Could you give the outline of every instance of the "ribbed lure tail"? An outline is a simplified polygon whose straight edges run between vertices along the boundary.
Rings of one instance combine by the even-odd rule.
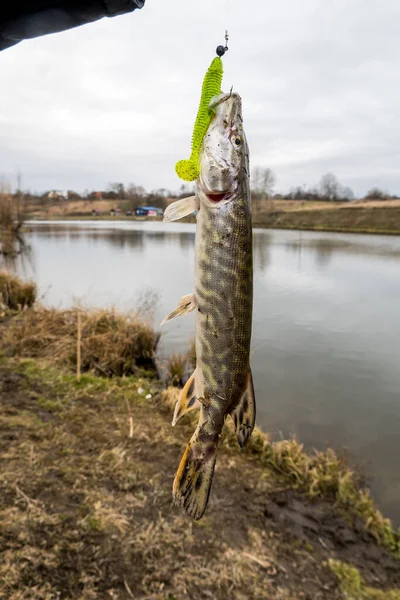
[[[211,121],[211,114],[209,110],[209,105],[211,98],[221,93],[221,87],[223,72],[223,67],[221,57],[215,57],[206,73],[203,81],[201,98],[192,136],[192,152],[189,160],[182,160],[177,162],[175,168],[178,177],[186,181],[193,181],[197,179],[199,175],[199,154],[202,142]]]
[[[206,509],[210,492],[216,459],[218,440],[219,436],[217,435],[201,441],[198,428],[193,435],[185,451],[180,463],[173,485],[173,498],[176,505],[184,507],[190,516],[196,520],[200,519],[203,515]]]

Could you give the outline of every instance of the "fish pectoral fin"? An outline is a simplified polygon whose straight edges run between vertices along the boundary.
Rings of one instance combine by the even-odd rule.
[[[187,381],[180,394],[175,406],[174,414],[172,422],[172,426],[175,426],[179,419],[190,411],[196,408],[200,408],[200,402],[196,399],[195,380],[195,375],[196,371],[194,371],[190,378]]]
[[[239,445],[242,449],[251,435],[255,425],[256,410],[254,390],[251,370],[249,369],[246,389],[243,394],[238,405],[231,414],[234,422],[237,437]]]
[[[167,222],[171,222],[182,218],[186,216],[199,209],[200,205],[199,200],[196,195],[186,198],[175,201],[169,205],[166,209],[164,213],[163,221]]]
[[[196,306],[195,298],[193,292],[192,294],[188,294],[182,297],[179,302],[177,307],[166,316],[161,323],[160,326],[164,325],[167,322],[177,317],[195,310]]]

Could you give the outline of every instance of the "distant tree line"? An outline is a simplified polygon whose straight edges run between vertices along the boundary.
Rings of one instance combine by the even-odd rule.
[[[12,195],[20,201],[23,199],[29,203],[40,204],[47,204],[55,201],[94,200],[116,200],[121,210],[132,210],[141,205],[150,205],[164,209],[173,199],[186,197],[194,194],[194,183],[190,184],[182,183],[179,189],[174,191],[163,188],[147,191],[143,186],[132,183],[113,182],[109,183],[105,190],[85,190],[82,194],[72,190],[50,190],[42,194],[32,193],[21,190],[20,179],[16,191]],[[251,173],[251,193],[253,202],[261,211],[265,200],[282,199],[303,201],[308,200],[333,202],[354,200],[355,196],[350,187],[342,185],[335,174],[329,172],[322,176],[318,184],[314,186],[301,185],[293,187],[286,193],[275,193],[277,178],[272,168],[256,166]],[[378,187],[372,187],[363,198],[370,200],[385,200],[397,197]]]
[[[73,190],[49,190],[42,194],[33,194],[29,192],[22,192],[17,190],[14,195],[22,196],[28,203],[45,205],[57,202],[86,200],[90,201],[103,200],[114,200],[118,203],[118,207],[124,210],[132,210],[141,205],[149,205],[165,209],[171,200],[192,195],[194,191],[194,186],[190,184],[182,184],[178,191],[173,191],[163,188],[148,191],[142,186],[131,183],[127,185],[119,182],[112,182],[103,190],[86,190],[81,194]]]
[[[194,190],[194,186],[189,184],[182,184],[178,191],[172,191],[165,188],[159,188],[154,190],[148,191],[142,186],[131,183],[125,187],[123,183],[110,183],[105,191],[101,193],[103,198],[119,200],[122,209],[133,209],[138,206],[145,205],[153,206],[164,209],[169,204],[172,199],[184,197],[192,195]],[[90,198],[92,194],[87,195]]]
[[[355,195],[350,187],[342,185],[333,173],[329,172],[322,176],[318,185],[310,187],[306,185],[293,187],[288,193],[284,194],[275,193],[275,187],[277,178],[273,170],[269,168],[255,167],[252,172],[251,177],[251,187],[252,201],[260,203],[258,201],[276,199],[299,200],[330,201],[332,202],[339,201],[351,201],[355,199]],[[370,200],[386,200],[398,197],[390,195],[390,193],[375,186],[367,192],[364,198]]]

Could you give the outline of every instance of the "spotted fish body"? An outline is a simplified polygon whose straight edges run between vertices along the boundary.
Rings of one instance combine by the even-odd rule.
[[[242,123],[241,100],[238,94],[222,94],[211,101],[210,106],[214,113],[200,152],[200,175],[197,181],[195,197],[176,202],[166,212],[166,221],[188,214],[189,208],[197,207],[195,286],[194,294],[186,296],[165,320],[196,309],[196,368],[178,400],[173,423],[197,404],[200,408],[199,422],[183,456],[174,481],[173,492],[175,503],[183,506],[194,519],[202,518],[207,505],[215,464],[218,441],[227,415],[232,415],[240,447],[245,444],[255,425],[255,401],[249,359],[252,322],[252,232],[249,181],[249,162],[248,149]]]
[[[202,206],[197,219],[196,242],[196,267],[195,294],[197,310],[196,325],[196,396],[204,399],[206,405],[210,403],[207,416],[222,419],[221,428],[226,414],[237,406],[247,386],[252,319],[252,242],[251,219],[248,200],[245,191],[238,190],[237,196],[219,209],[212,207]]]

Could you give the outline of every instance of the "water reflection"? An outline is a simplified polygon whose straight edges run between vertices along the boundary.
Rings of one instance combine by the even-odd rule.
[[[4,270],[17,273],[25,273],[33,271],[34,261],[33,253],[31,245],[27,243],[25,237],[20,234],[13,240],[13,248],[5,253],[0,251],[0,271]]]
[[[253,248],[254,268],[261,272],[265,272],[268,267],[269,261],[269,252],[268,250],[272,240],[272,235],[266,231],[260,232],[255,232],[253,236]]]
[[[327,443],[337,448],[346,447],[353,459],[366,466],[373,494],[383,510],[400,523],[400,476],[397,459],[400,449],[399,429],[400,415],[400,372],[399,367],[400,312],[397,304],[400,293],[400,237],[395,237],[288,231],[254,230],[254,305],[252,367],[258,405],[258,423],[272,434],[296,435],[309,447],[323,448]],[[193,289],[194,238],[195,226],[191,224],[134,223],[125,221],[120,223],[94,222],[33,225],[28,240],[33,249],[34,265],[25,267],[24,276],[32,275],[46,293],[45,302],[57,306],[70,304],[73,297],[95,306],[113,305],[124,310],[134,308],[139,291],[150,288],[160,298],[154,315],[157,323],[175,306],[179,298]],[[161,347],[162,352],[186,350],[194,331],[194,316],[188,315],[167,324],[164,328]]]
[[[316,264],[322,267],[329,266],[333,254],[339,254],[363,256],[379,256],[397,261],[400,257],[400,247],[396,238],[391,238],[391,243],[374,239],[379,236],[373,236],[373,243],[366,243],[361,240],[354,241],[345,239],[324,237],[314,238],[310,238],[310,232],[306,232],[306,239],[301,235],[305,232],[298,232],[298,239],[289,240],[286,245],[288,251],[300,256],[303,251],[313,252],[316,258]],[[362,236],[353,234],[354,237],[372,237],[370,236]],[[327,236],[330,234],[317,234]]]
[[[55,240],[67,240],[72,243],[75,240],[85,240],[90,243],[110,244],[119,248],[142,248],[145,243],[162,247],[165,246],[167,239],[179,244],[182,250],[194,245],[194,232],[172,233],[164,231],[152,231],[121,229],[103,229],[83,228],[59,225],[35,225],[33,234],[33,238],[49,238]]]
[[[334,252],[338,249],[336,245],[331,242],[331,240],[325,240],[321,239],[310,242],[308,239],[305,243],[301,237],[301,232],[299,232],[299,239],[288,242],[287,247],[287,251],[297,255],[299,268],[301,268],[301,260],[303,251],[309,252],[310,250],[315,254],[316,264],[319,268],[327,267],[330,263],[333,252]]]

